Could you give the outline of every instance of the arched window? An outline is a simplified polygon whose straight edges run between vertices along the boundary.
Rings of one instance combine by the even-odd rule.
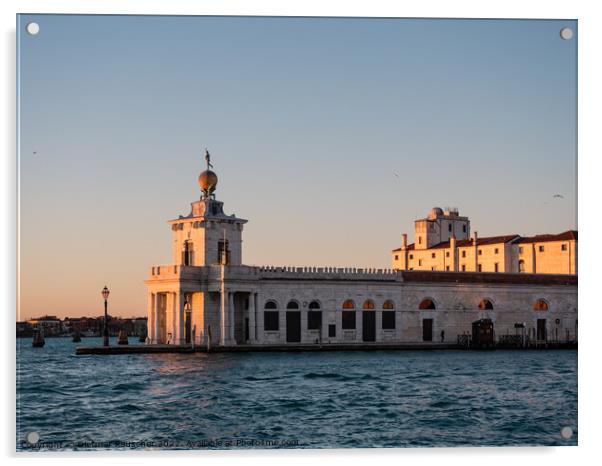
[[[373,301],[369,299],[365,301],[364,302],[362,308],[365,310],[371,310],[375,309],[375,306]]]
[[[298,302],[294,301],[290,301],[287,305],[287,309],[299,309],[299,305]]]
[[[342,307],[344,309],[355,309],[355,305],[353,301],[354,300],[348,299],[343,302]]]
[[[520,259],[518,265],[518,269],[519,273],[524,273],[525,271],[525,264],[524,260]]]
[[[394,304],[392,300],[387,300],[383,303],[382,320],[382,329],[387,330],[394,330],[396,322],[395,321],[395,317]]]
[[[480,310],[493,310],[493,306],[492,302],[488,299],[484,299],[480,301],[479,306],[478,306]]]
[[[419,306],[420,311],[421,310],[435,310],[436,308],[435,304],[433,300],[429,298],[427,298],[422,300]]]
[[[538,311],[545,311],[549,310],[549,306],[547,302],[543,299],[539,299],[534,303],[533,308],[533,310]]]
[[[266,302],[264,308],[267,309],[277,309],[277,304],[275,301],[271,300]]]
[[[321,309],[320,304],[317,300],[312,300],[309,305],[309,310],[307,316],[308,326],[308,330],[317,330],[321,329],[322,325],[322,313]]]

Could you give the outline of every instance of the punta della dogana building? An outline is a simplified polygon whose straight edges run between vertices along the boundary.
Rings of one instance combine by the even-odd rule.
[[[152,344],[235,346],[269,345],[375,345],[382,344],[435,345],[462,342],[480,335],[498,342],[520,339],[522,343],[577,342],[577,232],[529,237],[516,235],[482,238],[470,233],[470,219],[459,216],[456,209],[432,209],[427,218],[416,221],[416,241],[409,245],[404,234],[401,248],[392,251],[392,269],[321,267],[246,266],[243,261],[242,236],[247,220],[225,213],[223,204],[215,196],[218,179],[206,152],[207,169],[199,175],[200,199],[192,203],[190,214],[168,221],[172,231],[172,264],[152,266],[146,284],[148,288],[148,341]]]

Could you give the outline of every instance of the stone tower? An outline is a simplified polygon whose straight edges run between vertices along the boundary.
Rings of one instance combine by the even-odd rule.
[[[211,170],[210,154],[207,150],[205,156],[207,167],[199,176],[198,180],[201,191],[200,200],[191,203],[191,213],[168,222],[172,229],[172,246],[173,264],[178,265],[203,267],[218,264],[224,259],[228,265],[242,265],[242,237],[243,225],[248,221],[223,212],[223,202],[215,200],[215,191],[218,180],[217,174]]]

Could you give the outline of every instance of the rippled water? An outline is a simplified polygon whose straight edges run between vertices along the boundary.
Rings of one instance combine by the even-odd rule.
[[[407,351],[288,353],[175,354],[99,356],[75,356],[71,339],[47,339],[45,348],[32,348],[30,339],[17,340],[17,449],[32,449],[24,440],[29,432],[38,432],[40,441],[32,447],[44,449],[137,448],[191,448],[294,447],[311,448],[460,446],[479,445],[577,445],[577,352],[568,350],[471,352],[461,351]],[[563,439],[559,433],[567,425],[574,430],[573,438]],[[101,344],[100,339],[83,339],[82,345]]]

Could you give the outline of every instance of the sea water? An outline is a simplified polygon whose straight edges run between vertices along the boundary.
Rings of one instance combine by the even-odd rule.
[[[75,356],[75,346],[102,345],[101,338],[85,338],[77,345],[68,338],[47,338],[44,348],[32,348],[30,339],[17,339],[17,447],[18,451],[114,449],[314,448],[577,445],[577,350],[474,351],[370,351],[283,353],[152,354]],[[573,434],[567,439],[560,432],[568,426]]]

